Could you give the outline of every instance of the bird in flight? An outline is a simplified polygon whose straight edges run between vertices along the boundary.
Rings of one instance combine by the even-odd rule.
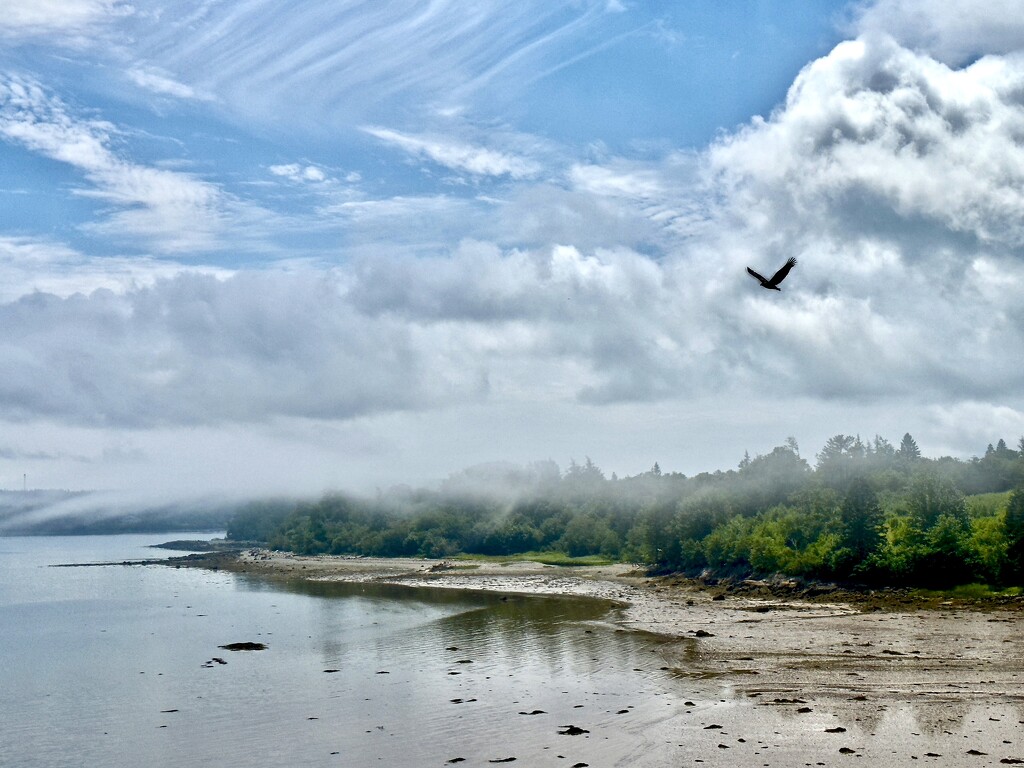
[[[782,267],[774,274],[770,280],[767,279],[749,267],[747,267],[747,272],[760,282],[761,287],[767,289],[781,291],[778,286],[786,277],[792,268],[796,265],[797,261],[794,257],[790,257]]]

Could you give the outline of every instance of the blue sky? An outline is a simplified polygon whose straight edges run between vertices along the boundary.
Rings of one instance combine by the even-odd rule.
[[[46,105],[105,144],[120,163],[176,172],[176,178],[211,183],[227,204],[286,217],[296,226],[304,213],[318,232],[311,236],[273,228],[228,255],[221,238],[188,242],[190,257],[234,267],[284,257],[345,258],[338,248],[346,227],[315,211],[329,200],[444,195],[469,201],[525,178],[557,177],[566,165],[599,153],[655,160],[673,151],[700,150],[717,136],[778,105],[799,69],[841,40],[838,27],[850,13],[842,3],[820,3],[808,14],[806,1],[728,3],[567,3],[481,4],[468,13],[464,3],[396,4],[386,13],[368,11],[364,4],[291,2],[132,4],[76,2],[95,11],[83,29],[93,38],[85,42],[54,17],[51,28],[9,35],[2,62],[6,71],[39,87]],[[106,228],[97,236],[94,223],[109,212],[109,197],[89,189],[87,168],[15,139],[5,146],[2,181],[8,231],[36,236],[42,231],[95,255],[178,251],[185,243],[138,241],[132,231],[117,239]],[[437,160],[440,141],[520,162],[523,171],[473,170]],[[426,246],[449,247],[449,238]]]
[[[1024,29],[1009,0],[935,5],[924,0],[691,2],[362,2],[11,0],[0,24],[0,346],[0,488],[29,475],[39,487],[152,488],[162,493],[302,491],[431,481],[478,462],[592,459],[610,473],[633,474],[653,465],[688,473],[727,467],[795,436],[809,458],[836,432],[898,439],[910,430],[926,453],[971,456],[996,439],[1024,435],[1021,287],[1024,107]],[[744,267],[770,272],[792,254],[800,261],[781,294],[760,291]]]

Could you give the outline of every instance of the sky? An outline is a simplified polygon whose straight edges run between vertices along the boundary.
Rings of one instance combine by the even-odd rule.
[[[728,469],[793,437],[808,460],[836,433],[898,440],[909,431],[927,456],[971,457],[1002,437],[1013,446],[1024,431],[1024,22],[1018,0],[815,0],[649,0],[398,0],[386,4],[353,0],[5,0],[0,31],[0,488],[96,489],[161,495],[316,493],[434,482],[480,462],[593,461],[608,474]],[[791,255],[799,261],[779,292],[761,290],[744,267],[770,274]]]

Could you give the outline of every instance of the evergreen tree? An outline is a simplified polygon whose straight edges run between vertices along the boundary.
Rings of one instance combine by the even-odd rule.
[[[877,547],[879,542],[879,533],[878,528],[881,523],[882,516],[876,495],[866,480],[858,478],[853,481],[840,506],[840,514],[843,525],[843,546],[850,549],[855,563],[863,562]]]
[[[921,458],[921,452],[916,442],[909,433],[905,433],[901,441],[900,448],[895,453],[902,463],[908,464]]]
[[[864,452],[863,445],[857,437],[839,434],[830,438],[817,456],[817,473],[828,484],[838,489],[842,489],[846,487],[855,475]]]
[[[1024,578],[1024,487],[1019,487],[1012,492],[1007,508],[1005,520],[1005,532],[1008,545],[1007,556],[1010,577],[1019,584]]]

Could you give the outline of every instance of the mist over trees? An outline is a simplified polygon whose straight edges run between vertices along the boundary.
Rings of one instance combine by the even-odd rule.
[[[1024,437],[1014,450],[1001,440],[973,459],[925,458],[911,435],[905,433],[897,447],[879,435],[868,441],[840,433],[829,439],[810,462],[792,437],[765,455],[744,456],[736,469],[688,476],[663,470],[656,462],[649,471],[631,477],[609,477],[589,458],[571,462],[564,472],[551,460],[523,466],[497,464],[474,467],[452,476],[436,490],[395,487],[368,499],[333,493],[309,502],[270,501],[251,504],[235,515],[227,529],[231,539],[265,541],[272,547],[307,554],[448,557],[460,554],[506,556],[540,552],[641,562],[659,571],[745,575],[779,574],[871,584],[946,586],[977,581],[993,584],[1024,584]]]

